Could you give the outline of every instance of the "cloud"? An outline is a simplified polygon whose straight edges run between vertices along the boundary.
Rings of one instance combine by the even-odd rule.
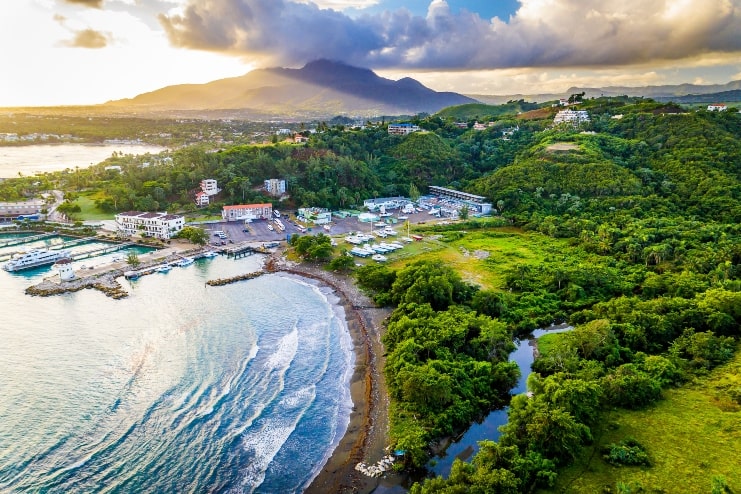
[[[107,34],[91,29],[84,29],[76,32],[74,38],[70,40],[63,41],[62,45],[70,47],[93,49],[98,49],[105,48],[109,43],[111,36]]]
[[[380,3],[380,0],[293,0],[299,3],[313,3],[323,9],[345,10],[348,9],[362,9],[374,6]]]
[[[283,0],[190,0],[180,11],[158,17],[171,43],[179,47],[227,53],[266,62],[293,65],[319,58],[328,58],[375,68],[456,69],[460,70],[517,67],[609,67],[741,52],[741,0],[681,0],[604,0],[597,2],[578,0],[521,0],[519,11],[505,22],[499,18],[485,19],[470,11],[452,12],[445,0],[431,0],[426,16],[414,16],[405,8],[351,17],[337,10],[321,8],[314,2]],[[323,0],[322,5],[369,4],[361,0]]]
[[[80,5],[92,8],[102,8],[103,0],[64,0],[65,3],[72,4]]]

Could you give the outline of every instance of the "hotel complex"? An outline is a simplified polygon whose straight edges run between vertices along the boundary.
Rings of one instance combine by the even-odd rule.
[[[184,216],[168,214],[165,212],[160,213],[152,212],[129,211],[124,213],[117,214],[115,217],[116,224],[119,231],[129,235],[140,233],[145,236],[163,239],[170,239],[184,228],[185,221]]]

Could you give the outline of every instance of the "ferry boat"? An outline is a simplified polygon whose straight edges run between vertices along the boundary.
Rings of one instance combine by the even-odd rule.
[[[5,263],[3,267],[6,271],[12,272],[42,266],[53,264],[59,260],[64,259],[69,259],[71,256],[70,251],[64,250],[33,249],[25,253],[15,255],[12,259]]]

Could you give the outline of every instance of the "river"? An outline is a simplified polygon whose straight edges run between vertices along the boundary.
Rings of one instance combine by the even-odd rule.
[[[103,161],[111,156],[113,152],[136,155],[149,153],[156,154],[166,149],[158,146],[140,144],[38,144],[40,145],[16,146],[0,146],[0,178],[8,178],[17,177],[19,172],[26,176],[34,175],[48,172],[59,171],[69,168],[85,168]]]
[[[441,456],[437,457],[428,465],[428,469],[436,475],[448,476],[456,456],[466,461],[479,450],[478,441],[487,440],[497,441],[500,435],[499,427],[507,423],[508,415],[508,407],[492,411],[482,422],[473,424],[457,441],[452,443]],[[527,380],[531,372],[531,366],[534,360],[534,352],[533,341],[545,334],[569,331],[574,328],[567,326],[558,326],[547,329],[538,329],[533,331],[531,339],[516,340],[516,348],[510,355],[509,360],[517,363],[520,370],[520,377],[516,386],[511,392],[516,395],[527,391]]]

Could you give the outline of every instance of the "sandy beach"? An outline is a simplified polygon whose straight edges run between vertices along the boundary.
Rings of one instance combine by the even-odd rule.
[[[353,341],[356,355],[355,367],[350,386],[353,406],[347,431],[318,475],[304,491],[309,494],[344,493],[371,493],[377,488],[382,479],[369,477],[355,470],[357,462],[375,463],[388,453],[385,449],[388,442],[388,396],[383,375],[383,349],[381,337],[384,320],[390,315],[391,310],[387,308],[377,308],[369,298],[363,294],[349,277],[324,270],[321,266],[291,262],[282,257],[282,252],[277,252],[266,265],[269,270],[282,272],[315,280],[331,288],[338,297],[344,309],[348,328]],[[386,476],[395,476],[389,472]]]

